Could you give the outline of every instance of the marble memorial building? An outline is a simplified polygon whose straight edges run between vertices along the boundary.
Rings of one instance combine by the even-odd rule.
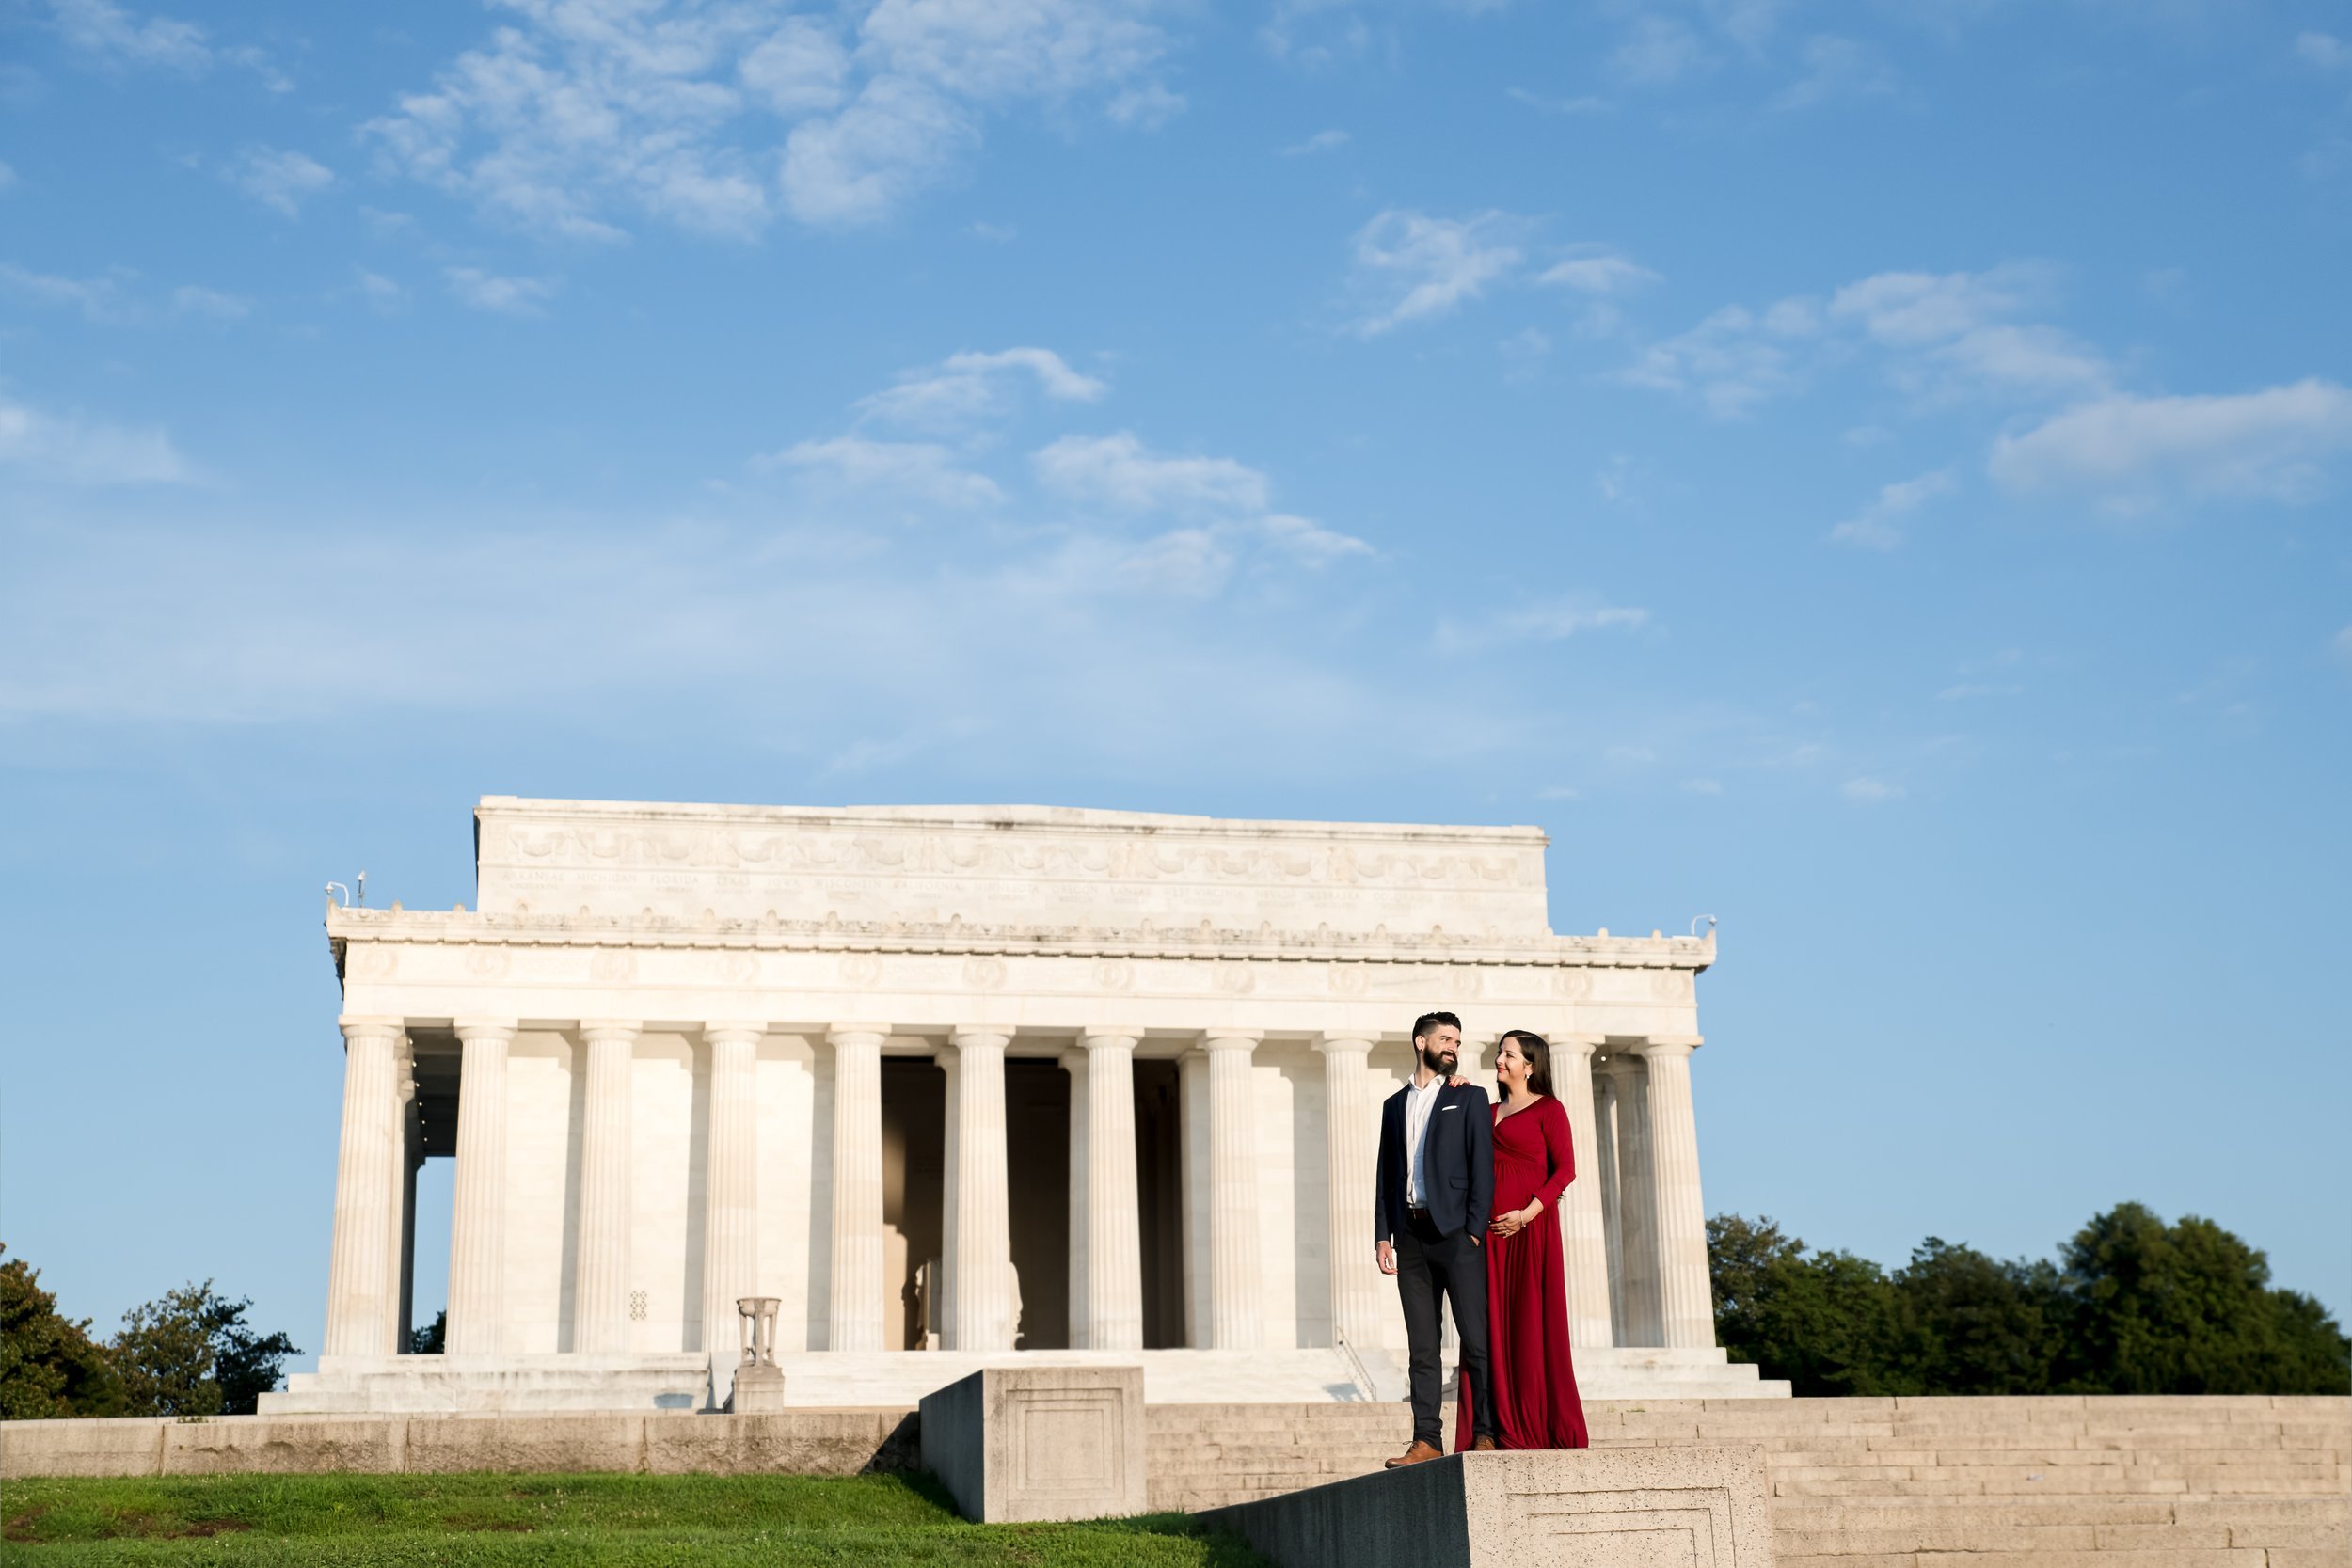
[[[1507,1027],[1546,1034],[1580,1152],[1563,1219],[1575,1354],[1588,1395],[1781,1393],[1713,1344],[1692,1085],[1697,977],[1715,958],[1714,936],[1557,936],[1548,928],[1544,834],[1534,829],[1276,822],[1031,807],[777,808],[486,799],[476,811],[477,907],[439,911],[330,907],[326,930],[343,990],[344,1081],[324,1355],[264,1410],[708,1406],[728,1397],[741,1296],[777,1297],[789,1403],[907,1402],[979,1365],[1015,1355],[1141,1362],[1152,1400],[1391,1398],[1402,1393],[1403,1320],[1370,1243],[1378,1102],[1407,1076],[1413,1016],[1448,1007],[1465,1021],[1467,1071],[1489,1083],[1493,1043]],[[445,1354],[410,1355],[418,1167],[455,1160]]]

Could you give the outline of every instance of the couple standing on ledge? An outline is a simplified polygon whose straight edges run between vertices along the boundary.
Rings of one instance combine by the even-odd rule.
[[[1589,1440],[1571,1363],[1558,1204],[1574,1175],[1569,1117],[1552,1092],[1549,1044],[1533,1031],[1514,1030],[1502,1037],[1494,1065],[1502,1102],[1491,1107],[1484,1089],[1458,1077],[1461,1023],[1451,1012],[1432,1012],[1414,1023],[1415,1074],[1383,1106],[1375,1207],[1375,1244],[1380,1270],[1397,1277],[1407,1331],[1413,1440],[1403,1455],[1386,1462],[1391,1469],[1441,1457],[1440,1298],[1451,1299],[1459,1350],[1459,1393],[1454,1449],[1464,1449],[1585,1448]]]

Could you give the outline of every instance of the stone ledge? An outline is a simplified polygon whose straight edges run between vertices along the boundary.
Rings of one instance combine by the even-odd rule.
[[[1467,1453],[1212,1511],[1200,1516],[1212,1528],[1233,1531],[1282,1568],[1772,1568],[1773,1551],[1761,1449],[1740,1446]]]

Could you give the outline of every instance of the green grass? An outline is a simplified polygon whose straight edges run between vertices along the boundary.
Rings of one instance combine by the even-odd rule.
[[[930,1477],[866,1476],[853,1478],[483,1474],[435,1476],[292,1475],[8,1481],[0,1495],[0,1553],[8,1562],[74,1568],[103,1564],[494,1568],[505,1564],[794,1568],[803,1564],[902,1563],[1018,1568],[1263,1568],[1263,1561],[1234,1538],[1204,1535],[1183,1514],[1081,1524],[975,1526],[961,1521]]]

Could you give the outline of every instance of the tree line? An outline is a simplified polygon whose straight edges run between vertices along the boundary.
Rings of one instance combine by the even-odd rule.
[[[2352,1342],[2313,1297],[2272,1286],[2265,1255],[2219,1225],[2190,1215],[2169,1225],[2142,1204],[2126,1202],[2095,1216],[2050,1259],[2004,1260],[1931,1236],[1895,1271],[1847,1252],[1810,1249],[1770,1219],[1721,1214],[1708,1223],[1718,1339],[1734,1362],[1755,1362],[1766,1378],[1789,1379],[1797,1395],[2215,1394],[2344,1394],[2352,1391]]]
[[[278,1386],[287,1361],[303,1354],[283,1332],[261,1336],[246,1320],[250,1299],[230,1300],[215,1292],[212,1280],[183,1286],[130,1310],[111,1340],[92,1338],[89,1319],[73,1320],[56,1312],[55,1294],[40,1288],[40,1272],[19,1258],[0,1259],[0,1419],[133,1416],[199,1417],[255,1412],[259,1396]]]

